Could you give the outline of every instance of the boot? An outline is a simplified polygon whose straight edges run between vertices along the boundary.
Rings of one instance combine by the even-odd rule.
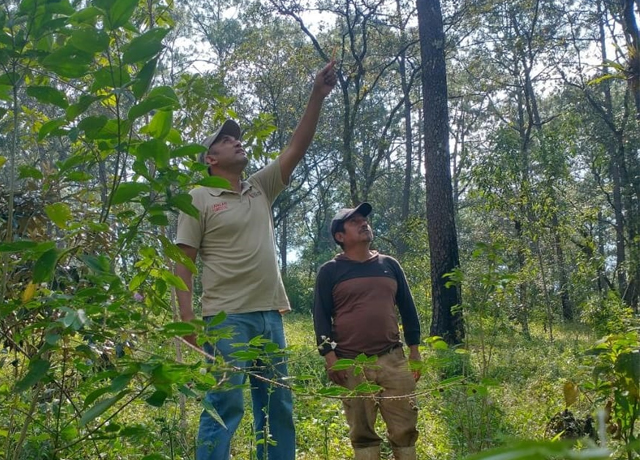
[[[372,447],[360,448],[354,448],[355,460],[380,460],[380,446],[370,446]]]
[[[415,445],[410,447],[399,447],[393,448],[393,454],[395,460],[417,460],[416,451]]]

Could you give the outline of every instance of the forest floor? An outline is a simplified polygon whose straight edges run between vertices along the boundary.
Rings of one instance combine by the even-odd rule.
[[[578,326],[555,325],[552,339],[549,332],[533,324],[530,339],[515,329],[504,327],[483,336],[472,328],[468,338],[468,352],[437,351],[425,344],[423,351],[425,367],[417,388],[419,411],[418,429],[420,434],[417,444],[418,458],[422,460],[456,460],[491,447],[507,444],[516,439],[542,440],[554,437],[547,428],[550,420],[565,408],[563,389],[567,381],[580,385],[592,379],[590,369],[583,365],[584,352],[598,339],[593,332]],[[296,392],[294,412],[297,431],[298,460],[341,460],[353,458],[340,398],[319,396],[316,391],[327,386],[323,360],[315,350],[311,316],[292,314],[284,318],[287,339],[292,352],[289,365],[290,376],[302,376],[309,381],[305,392]],[[232,451],[235,459],[252,459],[254,448],[250,411],[248,406],[243,421],[235,437]],[[593,408],[588,396],[578,395],[578,401],[570,408],[576,417],[585,417]],[[196,436],[199,408],[189,403],[189,427],[187,437]],[[385,440],[382,446],[383,458],[392,458],[390,446]],[[385,426],[379,417],[379,432],[384,439]],[[245,400],[251,400],[247,389]]]

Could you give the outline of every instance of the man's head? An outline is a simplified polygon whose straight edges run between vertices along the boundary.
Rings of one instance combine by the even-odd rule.
[[[349,248],[353,245],[366,243],[369,244],[373,239],[373,233],[367,219],[372,210],[372,206],[368,203],[364,202],[354,208],[343,208],[335,215],[331,222],[330,231],[334,240],[342,249]]]
[[[247,155],[242,146],[241,141],[242,132],[239,126],[234,120],[227,120],[202,142],[202,145],[208,149],[200,155],[200,161],[208,166],[208,170],[210,175],[214,174],[216,170],[220,170],[239,174],[243,171],[248,161]]]

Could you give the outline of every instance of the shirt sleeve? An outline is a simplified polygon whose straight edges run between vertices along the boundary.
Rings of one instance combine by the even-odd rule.
[[[316,341],[320,354],[324,356],[335,348],[330,344],[334,341],[331,337],[332,333],[332,323],[333,301],[331,276],[329,267],[325,264],[320,269],[317,275],[314,296],[314,301],[313,316]]]
[[[272,205],[277,197],[288,185],[283,183],[280,165],[280,161],[278,157],[263,168],[252,175],[248,180],[249,182],[253,183],[263,191]]]
[[[195,189],[190,192],[192,199],[192,203],[199,211],[199,218],[197,219],[181,211],[178,216],[176,244],[183,244],[198,249],[200,248],[202,238],[206,211],[203,207],[198,194]]]
[[[398,287],[396,297],[396,302],[400,315],[404,332],[405,343],[408,345],[416,345],[420,343],[420,325],[418,316],[414,301],[403,270],[398,262],[392,258],[388,259],[396,277]]]

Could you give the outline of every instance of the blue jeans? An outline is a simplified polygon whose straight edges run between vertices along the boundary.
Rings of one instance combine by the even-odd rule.
[[[292,414],[292,395],[289,389],[276,386],[251,375],[249,376],[253,407],[254,427],[257,437],[257,458],[261,460],[295,460],[295,431]],[[207,343],[204,348],[208,354],[222,356],[226,363],[284,384],[282,378],[287,376],[287,365],[284,356],[275,356],[265,362],[244,361],[229,355],[238,351],[247,350],[246,343],[258,336],[276,344],[281,349],[286,347],[281,314],[277,310],[239,314],[229,314],[222,324],[211,327],[213,329],[232,327],[234,332],[233,339],[219,339],[213,346]],[[224,422],[226,428],[221,425],[206,411],[201,413],[196,456],[196,460],[229,460],[231,439],[239,425],[244,413],[243,388],[238,387],[225,391],[208,391],[205,397]],[[246,382],[247,376],[245,372],[227,373],[228,383],[239,387]],[[263,437],[266,431],[270,440],[267,444],[267,457],[265,453]],[[205,321],[209,321],[212,317],[204,317]],[[239,347],[231,344],[245,344]]]

